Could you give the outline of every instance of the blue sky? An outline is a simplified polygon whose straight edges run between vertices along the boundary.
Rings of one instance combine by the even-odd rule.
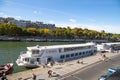
[[[60,27],[64,27],[69,26],[72,28],[77,27],[86,28],[100,31],[103,30],[107,31],[105,32],[116,33],[120,33],[120,0],[0,0],[0,17],[13,17],[17,19],[21,19],[35,21],[41,21],[45,23],[52,23],[56,24],[56,26]]]

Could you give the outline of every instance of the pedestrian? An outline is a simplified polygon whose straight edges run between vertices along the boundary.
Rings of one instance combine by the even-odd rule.
[[[32,77],[33,78],[31,79],[36,80],[36,76],[33,72]]]
[[[104,62],[105,61],[109,60],[108,56],[107,58],[105,54],[104,53],[103,58]]]
[[[52,70],[49,70],[48,73],[48,77],[52,77]]]
[[[80,62],[78,59],[77,63],[79,64]]]
[[[53,62],[50,63],[51,67],[53,67]]]
[[[104,53],[103,57],[106,58],[106,55]]]

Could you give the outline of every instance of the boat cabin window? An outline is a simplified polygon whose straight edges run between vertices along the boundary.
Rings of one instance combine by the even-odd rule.
[[[41,61],[40,60],[40,58],[37,58],[37,62]]]
[[[83,52],[83,56],[85,53],[86,52]]]
[[[39,54],[39,50],[32,50],[32,54]]]
[[[82,52],[80,52],[79,55],[82,55]]]
[[[65,55],[61,55],[60,58],[60,59],[64,59],[65,57]]]
[[[60,53],[64,51],[63,50],[62,48],[59,48],[59,51]]]
[[[64,52],[66,52],[76,50],[88,49],[92,47],[90,46],[77,46],[79,47],[74,47],[64,48]],[[60,52],[61,52],[60,48],[59,51]]]
[[[23,61],[29,62],[29,58],[23,58]]]
[[[97,52],[97,50],[94,50],[94,52]]]
[[[71,54],[71,57],[74,57],[74,54]]]
[[[75,53],[75,56],[78,56],[78,53]]]
[[[69,58],[71,56],[68,54],[66,54],[66,58]]]

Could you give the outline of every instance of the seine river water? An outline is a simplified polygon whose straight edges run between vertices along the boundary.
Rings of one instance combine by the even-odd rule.
[[[19,55],[21,51],[23,51],[27,50],[26,47],[30,46],[41,45],[39,46],[46,45],[44,46],[51,45],[55,45],[64,44],[68,44],[81,43],[79,42],[8,42],[4,41],[6,42],[2,41],[0,43],[0,65],[10,62],[13,62],[14,64],[14,73],[26,70],[28,70],[24,67],[18,67],[16,63],[15,62]]]

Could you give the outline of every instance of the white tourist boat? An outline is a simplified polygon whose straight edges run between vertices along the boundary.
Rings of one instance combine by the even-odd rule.
[[[97,45],[97,50],[100,52],[110,52],[119,51],[120,49],[120,42],[112,42],[110,43],[102,43]]]
[[[44,46],[39,46],[39,45],[31,47],[27,47],[27,51],[25,52],[21,52],[20,56],[19,57],[16,62],[18,66],[32,67],[36,67],[42,64],[47,64],[51,62],[59,62],[66,61],[70,60],[77,59],[88,56],[95,54],[97,50],[97,48],[96,48],[94,43],[86,43],[82,44],[74,44],[60,45]]]

